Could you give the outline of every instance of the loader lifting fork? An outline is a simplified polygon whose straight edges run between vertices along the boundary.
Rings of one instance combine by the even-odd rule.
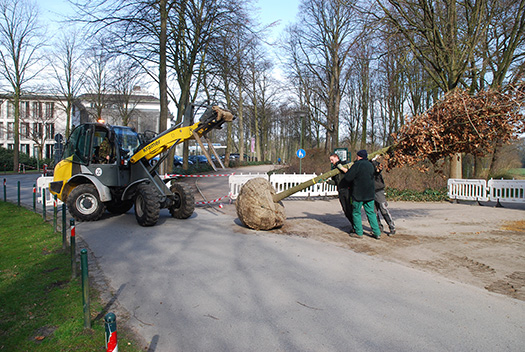
[[[129,127],[95,123],[88,123],[80,125],[73,130],[69,139],[65,146],[62,159],[55,167],[53,180],[50,184],[50,191],[66,204],[72,216],[79,221],[91,221],[98,220],[107,208],[110,213],[121,214],[127,212],[134,204],[136,220],[141,226],[154,226],[158,220],[160,209],[167,207],[173,217],[181,219],[189,218],[194,212],[194,198],[192,192],[184,183],[171,182],[170,188],[166,184],[173,179],[161,179],[157,172],[157,168],[167,155],[163,156],[156,165],[152,166],[149,161],[156,156],[187,140],[194,139],[202,145],[201,139],[206,140],[207,133],[214,129],[220,129],[224,123],[232,121],[234,117],[231,113],[216,106],[208,106],[198,122],[182,127],[176,126],[160,134],[149,141],[144,141],[142,136]],[[212,165],[210,156],[206,154]]]

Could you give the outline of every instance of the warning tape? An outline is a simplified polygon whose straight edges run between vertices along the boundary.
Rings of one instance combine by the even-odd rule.
[[[204,205],[209,204],[216,203],[222,200],[223,199],[230,197],[230,195],[227,195],[210,201],[204,201],[194,203],[197,205]]]
[[[175,174],[168,174],[164,175],[164,178],[173,177],[194,177],[198,178],[203,177],[226,177],[236,174],[234,173],[230,174],[224,174],[206,175],[193,175]]]

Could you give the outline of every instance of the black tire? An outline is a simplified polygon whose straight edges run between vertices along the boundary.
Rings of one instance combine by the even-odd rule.
[[[105,206],[101,201],[97,190],[95,186],[91,184],[81,184],[73,189],[67,197],[67,207],[71,215],[78,221],[96,221],[101,217],[105,210]]]
[[[194,196],[189,186],[185,184],[181,183],[173,183],[170,189],[174,194],[174,204],[168,209],[172,217],[180,219],[186,219],[190,217],[193,213],[195,208],[195,203]]]
[[[123,214],[125,213],[133,207],[133,201],[131,200],[120,201],[118,200],[112,200],[112,201],[105,204],[107,210],[111,213],[117,215]]]
[[[154,226],[157,222],[159,218],[160,208],[160,204],[158,194],[155,188],[151,185],[143,183],[137,186],[137,188],[134,200],[135,210],[135,216],[138,223],[142,226]]]

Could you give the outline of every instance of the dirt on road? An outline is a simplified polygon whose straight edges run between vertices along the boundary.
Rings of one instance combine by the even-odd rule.
[[[481,206],[476,203],[468,204],[458,204],[446,202],[432,203],[402,202],[393,202],[388,205],[396,225],[396,234],[392,237],[384,233],[379,241],[365,234],[371,232],[365,217],[363,221],[365,235],[363,239],[349,237],[350,224],[342,213],[339,201],[335,198],[308,200],[296,200],[288,198],[283,201],[286,211],[287,219],[283,227],[269,231],[278,234],[308,238],[330,243],[344,248],[440,275],[445,278],[483,288],[489,291],[509,296],[516,299],[525,300],[525,205],[514,205],[504,204],[503,208],[496,207],[492,204]],[[186,180],[194,187],[196,201],[216,199],[228,194],[227,180],[218,178]],[[217,204],[206,206],[209,210],[236,217],[235,204],[229,204],[226,199],[220,209]],[[236,232],[246,234],[253,234],[258,232],[241,226],[238,221],[231,224]]]

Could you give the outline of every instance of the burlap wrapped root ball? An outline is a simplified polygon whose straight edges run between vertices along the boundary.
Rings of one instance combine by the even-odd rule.
[[[236,208],[238,217],[245,226],[257,230],[270,230],[282,226],[286,218],[283,204],[280,202],[274,203],[273,198],[275,190],[269,181],[263,178],[254,178],[245,183],[242,187],[236,201]]]

